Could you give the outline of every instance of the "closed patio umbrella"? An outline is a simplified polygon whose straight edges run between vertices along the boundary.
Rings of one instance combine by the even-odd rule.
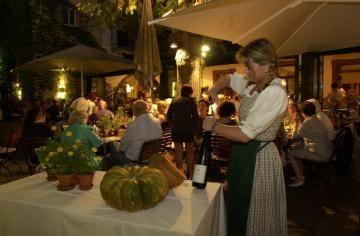
[[[14,69],[17,70],[24,70],[40,72],[62,68],[65,68],[74,71],[79,71],[81,74],[81,96],[85,95],[84,94],[84,90],[83,81],[84,73],[89,74],[100,74],[129,69],[134,69],[135,65],[130,61],[128,61],[119,56],[113,55],[104,51],[85,46],[80,44],[73,47],[59,51],[55,53],[49,55],[29,62]]]
[[[360,0],[270,0],[214,0],[186,9],[177,12],[169,16],[160,18],[150,22],[177,29],[215,38],[226,40],[243,45],[256,38],[265,37],[272,41],[277,50],[278,54],[282,56],[293,55],[311,51],[320,51],[338,49],[356,46],[360,46]]]
[[[162,69],[159,51],[156,33],[154,25],[148,25],[147,22],[153,19],[153,15],[152,11],[151,0],[143,0],[142,14],[141,21],[139,27],[135,52],[134,62],[136,65],[136,71],[135,75],[142,85],[144,89],[151,89],[153,85],[153,78],[161,73]]]

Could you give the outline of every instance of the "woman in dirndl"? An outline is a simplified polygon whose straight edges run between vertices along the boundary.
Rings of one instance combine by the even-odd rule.
[[[227,179],[228,185],[227,236],[251,235],[268,236],[272,235],[277,236],[287,235],[286,198],[284,180],[280,156],[274,142],[275,138],[288,104],[287,93],[285,89],[281,84],[281,80],[276,77],[277,67],[277,57],[273,45],[266,39],[258,39],[243,47],[237,54],[237,59],[245,64],[245,75],[235,73],[219,80],[207,93],[214,99],[220,90],[229,87],[243,97],[239,109],[239,126],[229,126],[218,123],[211,116],[205,119],[203,126],[204,130],[210,130],[233,141],[230,156],[230,162]]]

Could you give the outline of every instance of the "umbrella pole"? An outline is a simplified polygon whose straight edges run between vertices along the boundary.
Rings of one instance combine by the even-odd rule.
[[[84,85],[83,70],[83,63],[81,63],[81,97],[84,97]]]

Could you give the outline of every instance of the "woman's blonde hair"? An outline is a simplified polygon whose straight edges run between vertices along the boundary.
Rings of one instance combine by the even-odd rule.
[[[268,73],[271,78],[273,79],[276,77],[277,73],[278,65],[276,52],[271,42],[265,38],[261,38],[251,42],[250,43],[239,50],[236,55],[236,59],[240,62],[245,62],[249,60],[250,58],[254,62],[261,65],[265,65],[269,64],[269,69]]]
[[[68,121],[68,123],[69,125],[77,123],[78,124],[84,124],[84,122],[88,117],[88,113],[86,111],[74,110],[70,115]]]
[[[157,103],[157,107],[160,108],[158,107],[163,107],[165,110],[167,107],[167,105],[165,101],[161,100]]]

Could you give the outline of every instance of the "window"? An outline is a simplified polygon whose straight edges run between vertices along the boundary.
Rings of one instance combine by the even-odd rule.
[[[76,10],[71,8],[65,8],[64,15],[64,24],[66,25],[73,26],[77,26],[76,15]]]
[[[279,59],[278,72],[278,77],[284,80],[284,83],[286,80],[286,86],[288,94],[292,94],[296,95],[295,86],[296,88],[296,59],[292,58],[290,59]]]

